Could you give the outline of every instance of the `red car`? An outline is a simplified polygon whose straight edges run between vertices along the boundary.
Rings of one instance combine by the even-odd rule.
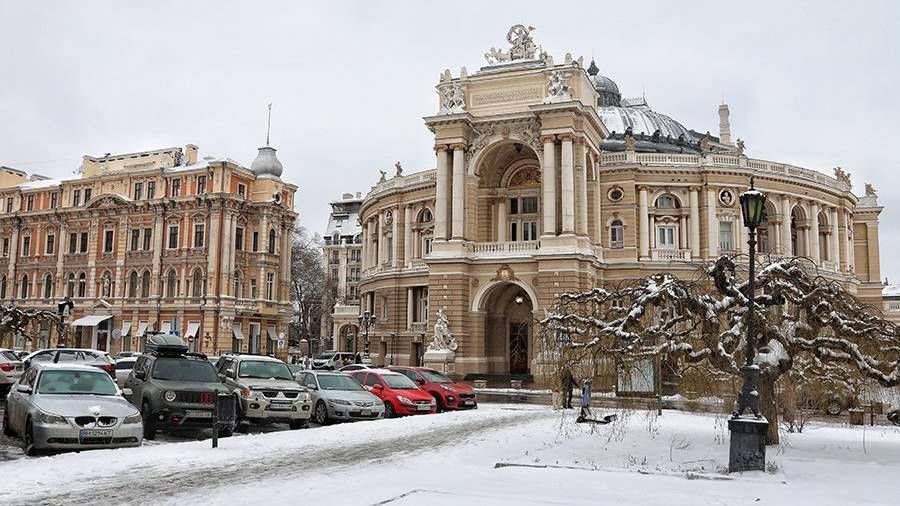
[[[436,405],[434,398],[406,376],[396,372],[381,369],[357,370],[351,373],[352,377],[359,381],[364,387],[383,401],[385,406],[385,418],[408,415],[435,413]]]
[[[445,375],[435,370],[421,367],[390,367],[389,370],[398,372],[406,376],[435,398],[438,411],[448,410],[471,409],[477,408],[476,394],[470,386],[454,381]]]

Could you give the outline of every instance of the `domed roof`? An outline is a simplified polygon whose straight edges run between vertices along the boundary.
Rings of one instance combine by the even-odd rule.
[[[269,176],[280,177],[283,171],[283,167],[281,163],[277,158],[275,149],[269,146],[259,147],[258,155],[252,163],[250,168],[258,176]]]
[[[683,135],[685,140],[695,142],[697,141],[688,129],[672,118],[664,114],[658,113],[645,106],[637,106],[625,107],[610,106],[606,107],[598,107],[597,111],[601,120],[610,132],[624,133],[630,127],[634,135],[642,134],[650,136],[658,131],[661,138],[669,137],[676,139]]]
[[[589,79],[598,94],[598,106],[618,106],[621,99],[621,95],[617,85],[613,80],[608,77],[599,74],[599,70],[593,59],[586,72],[589,74]]]

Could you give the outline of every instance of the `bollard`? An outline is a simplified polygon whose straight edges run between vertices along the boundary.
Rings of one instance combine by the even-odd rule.
[[[218,420],[219,406],[220,402],[218,393],[214,392],[214,408],[213,413],[211,418],[212,422],[212,448],[218,448]]]

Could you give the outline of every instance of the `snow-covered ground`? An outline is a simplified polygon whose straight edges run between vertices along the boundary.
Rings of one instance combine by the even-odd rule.
[[[212,450],[208,441],[175,443],[123,450],[97,451],[0,462],[0,504],[39,503],[62,504],[245,504],[251,501],[267,505],[286,504],[491,504],[503,505],[686,504],[897,504],[900,492],[900,429],[893,427],[855,427],[821,424],[808,427],[804,434],[788,435],[781,447],[769,449],[770,472],[727,475],[728,434],[724,417],[668,411],[660,417],[644,411],[620,412],[621,421],[601,427],[574,423],[574,411],[562,412],[541,406],[482,405],[479,410],[246,436],[222,440],[220,449]]]

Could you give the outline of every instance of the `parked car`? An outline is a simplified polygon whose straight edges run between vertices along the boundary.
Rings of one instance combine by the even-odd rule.
[[[23,359],[31,353],[31,352],[23,350],[12,350],[15,355],[20,359],[18,360],[25,360]]]
[[[143,418],[144,438],[153,440],[158,429],[202,429],[211,427],[216,396],[222,394],[229,404],[233,403],[230,390],[220,382],[214,366],[201,354],[189,352],[188,346],[177,336],[157,334],[148,337],[146,351],[137,360],[125,383],[125,396],[135,406],[139,408]],[[234,429],[234,420],[221,420],[217,428],[220,437],[229,437]],[[233,412],[237,407],[231,406]]]
[[[365,364],[358,364],[354,363],[356,364],[351,364],[344,366],[339,369],[340,372],[349,372],[367,369],[372,369],[373,367],[369,365]]]
[[[4,397],[11,387],[19,378],[23,371],[23,364],[17,355],[12,350],[0,348],[0,397]]]
[[[436,399],[438,411],[448,410],[469,409],[477,408],[476,394],[470,386],[455,382],[445,375],[435,370],[422,367],[410,367],[394,366],[387,369],[399,372],[415,382],[421,388],[431,394]]]
[[[251,423],[262,423],[277,422],[288,423],[291,429],[307,428],[311,413],[310,395],[305,388],[298,385],[293,374],[285,363],[274,357],[255,355],[229,354],[221,356],[216,368],[219,378],[234,395],[239,407],[239,419]]]
[[[128,357],[116,360],[115,365],[115,378],[117,385],[121,388],[125,388],[125,382],[133,369],[138,357]]]
[[[384,418],[390,418],[397,416],[434,413],[436,409],[436,402],[432,396],[407,377],[399,373],[383,369],[370,369],[357,371],[350,373],[359,383],[376,396],[383,402],[385,409]]]
[[[124,351],[118,353],[115,357],[116,360],[118,360],[126,358],[137,358],[140,354],[140,352]]]
[[[313,407],[313,418],[316,423],[324,425],[336,420],[363,420],[376,419],[384,416],[385,406],[381,399],[368,391],[358,382],[346,374],[338,372],[310,371],[299,372],[299,382],[309,390]]]
[[[357,354],[349,352],[343,352],[327,351],[319,354],[313,361],[313,369],[322,369],[333,370],[338,369],[350,363],[357,362]]]
[[[115,378],[115,365],[114,361],[107,352],[98,350],[88,349],[64,348],[47,349],[39,350],[27,355],[23,361],[24,370],[28,370],[34,363],[65,363],[69,362],[92,366],[99,368],[109,373],[111,377]]]
[[[2,430],[6,436],[20,435],[25,453],[30,456],[43,449],[80,449],[125,447],[141,446],[143,427],[140,413],[124,399],[109,375],[94,367],[72,363],[43,363],[39,362],[22,375],[8,395]]]

